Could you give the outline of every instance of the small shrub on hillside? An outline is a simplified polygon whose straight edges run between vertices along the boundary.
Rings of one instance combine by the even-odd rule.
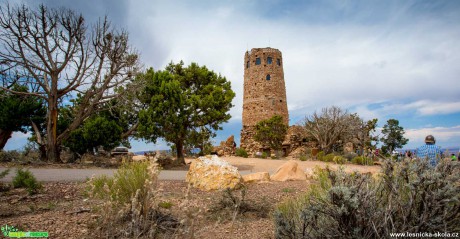
[[[235,152],[236,156],[247,158],[248,158],[248,155],[246,151],[244,150],[246,149],[241,148],[237,148]]]
[[[341,156],[336,156],[333,158],[333,162],[337,164],[345,164],[347,161],[347,159]]]
[[[169,209],[174,205],[170,202],[163,201],[159,203],[158,204],[158,205],[160,208]]]
[[[38,182],[32,173],[28,170],[18,169],[16,173],[16,175],[13,179],[12,184],[14,188],[26,188],[29,194],[34,194],[38,192],[38,190],[42,188],[42,184]]]
[[[306,155],[301,155],[299,158],[300,161],[306,161],[308,159]]]
[[[3,171],[0,173],[0,179],[4,178],[5,176],[9,174],[10,170],[11,169],[7,169]]]
[[[333,160],[336,155],[332,153],[331,153],[329,154],[328,154],[324,156],[322,161],[327,162],[333,162]]]
[[[22,157],[20,153],[18,151],[14,150],[10,151],[6,151],[0,150],[0,162],[10,162],[19,161]]]
[[[40,157],[40,155],[37,150],[27,149],[29,148],[25,147],[23,152],[14,150],[8,151],[6,151],[0,150],[0,162],[27,162],[25,163],[38,161]]]
[[[333,171],[326,169],[316,171],[317,183],[312,185],[308,192],[299,198],[278,205],[274,214],[275,222],[275,238],[388,238],[393,232],[419,232],[423,231],[442,232],[455,232],[460,231],[460,190],[458,183],[460,179],[460,164],[443,160],[436,168],[430,167],[427,161],[404,161],[400,163],[395,163],[390,160],[386,160],[378,177],[373,177],[368,174],[353,173],[347,174],[343,170]]]
[[[266,152],[262,152],[261,158],[265,159],[269,156],[268,155]]]
[[[349,152],[347,153],[346,153],[342,156],[345,158],[349,161],[353,161],[351,160],[359,155],[353,152]]]
[[[7,191],[9,189],[9,185],[7,184],[2,183],[4,182],[0,182],[0,191]],[[4,178],[5,176],[9,174],[10,170],[11,169],[7,169],[3,171],[0,174],[0,179]]]
[[[295,192],[295,190],[291,188],[284,188],[283,187],[282,192],[286,193],[290,193]]]
[[[351,162],[354,164],[363,165],[373,165],[373,160],[370,158],[369,158],[362,156],[358,156],[354,158],[353,158]]]
[[[317,160],[322,161],[323,161],[324,153],[325,152],[321,151],[317,153],[319,154],[316,155]]]

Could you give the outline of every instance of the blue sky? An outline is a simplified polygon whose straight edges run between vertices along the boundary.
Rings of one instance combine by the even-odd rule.
[[[271,47],[279,49],[283,55],[284,68],[290,123],[295,124],[308,115],[325,107],[336,105],[357,113],[365,119],[379,118],[378,124],[381,128],[389,118],[396,118],[406,130],[406,137],[410,140],[406,148],[414,148],[421,144],[426,134],[433,134],[437,139],[437,144],[446,147],[460,147],[460,1],[274,1],[131,1],[115,0],[89,1],[51,0],[43,2],[48,6],[69,7],[82,13],[90,23],[106,13],[116,26],[126,29],[130,34],[131,43],[141,54],[144,66],[162,70],[170,61],[196,62],[220,73],[232,82],[232,87],[236,94],[231,111],[232,118],[214,140],[215,144],[233,134],[239,143],[242,109],[244,52],[252,48]],[[6,149],[15,149],[23,147],[26,136],[16,133],[6,146]],[[156,145],[134,142],[132,151],[149,150],[168,147],[162,141]],[[29,0],[26,4],[36,5],[39,1]]]

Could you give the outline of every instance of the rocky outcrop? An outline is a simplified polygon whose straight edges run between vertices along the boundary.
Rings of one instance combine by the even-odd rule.
[[[294,158],[299,158],[303,156],[307,156],[307,153],[308,149],[304,146],[297,148],[288,155]]]
[[[305,152],[306,148],[311,148],[312,146],[307,142],[303,142],[306,137],[306,132],[304,128],[298,125],[294,125],[289,127],[286,135],[284,140],[282,144],[282,150],[285,156],[300,157],[301,154]],[[243,126],[241,133],[241,141],[240,148],[244,148],[248,153],[254,155],[258,152],[267,152],[274,153],[274,151],[270,150],[268,146],[265,146],[254,140],[255,130],[255,126]]]
[[[276,171],[274,175],[272,175],[270,179],[273,181],[291,181],[302,180],[306,180],[306,174],[298,167],[298,163],[297,162],[293,160],[289,160],[289,161],[279,167]]]
[[[251,155],[255,155],[258,152],[262,152],[264,147],[258,142],[254,140],[255,131],[255,127],[253,126],[243,126],[242,130],[241,131],[240,148],[244,148],[246,152]]]
[[[205,191],[218,190],[229,188],[232,189],[237,188],[241,185],[242,181],[242,177],[239,173],[237,168],[231,165],[226,161],[222,159],[215,155],[207,156],[196,159],[191,163],[190,168],[186,176],[186,181],[193,187],[198,188]]]
[[[246,175],[243,175],[243,181],[246,183],[262,182],[266,182],[270,181],[270,176],[268,172],[259,172],[255,173]]]
[[[235,143],[233,134],[225,141],[221,141],[219,146],[217,146],[213,148],[213,152],[217,153],[218,156],[228,156],[233,155],[235,154],[235,150],[234,143]]]

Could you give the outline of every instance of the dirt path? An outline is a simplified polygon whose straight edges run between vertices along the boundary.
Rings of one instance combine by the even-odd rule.
[[[271,159],[248,158],[235,157],[231,156],[222,158],[226,160],[231,164],[238,167],[240,170],[246,170],[252,172],[268,172],[271,174],[275,172],[277,168],[292,158],[278,159],[275,160]],[[315,167],[319,167],[323,168],[327,166],[334,169],[337,169],[341,166],[345,167],[345,171],[350,172],[357,171],[363,173],[368,173],[366,172],[375,173],[380,170],[380,166],[366,166],[350,164],[343,165],[339,165],[333,163],[329,163],[318,161],[302,161],[296,160],[300,167],[305,171],[309,169],[314,169]]]
[[[117,169],[104,169],[96,168],[80,169],[58,168],[31,168],[29,169],[39,181],[48,182],[54,182],[63,181],[61,182],[84,181],[92,176],[103,175],[112,176]],[[249,158],[231,157],[222,157],[231,164],[237,167],[242,175],[243,175],[255,172],[268,172],[272,175],[278,167],[287,162],[290,158],[277,160],[269,159]],[[181,170],[161,170],[159,177],[160,180],[185,180],[185,178],[187,171]],[[300,167],[305,171],[314,169],[316,167],[324,167],[328,166],[336,170],[340,165],[332,163],[328,163],[317,161],[297,161]],[[358,171],[363,173],[368,172],[374,173],[380,171],[380,166],[365,166],[348,164],[343,166],[347,172]],[[0,180],[1,181],[10,182],[15,173],[14,168],[6,177]],[[7,168],[1,167],[0,166],[0,172]],[[187,159],[186,162],[190,162],[194,159]]]

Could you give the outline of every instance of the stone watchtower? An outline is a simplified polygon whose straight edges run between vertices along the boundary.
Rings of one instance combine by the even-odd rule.
[[[281,115],[287,126],[289,120],[286,96],[286,91],[284,77],[282,53],[278,49],[270,48],[253,48],[252,50],[245,53],[244,70],[244,90],[243,107],[241,139],[241,143],[240,147],[251,153],[264,150],[261,145],[253,140],[254,131],[254,127],[259,121],[268,119],[275,115]]]

